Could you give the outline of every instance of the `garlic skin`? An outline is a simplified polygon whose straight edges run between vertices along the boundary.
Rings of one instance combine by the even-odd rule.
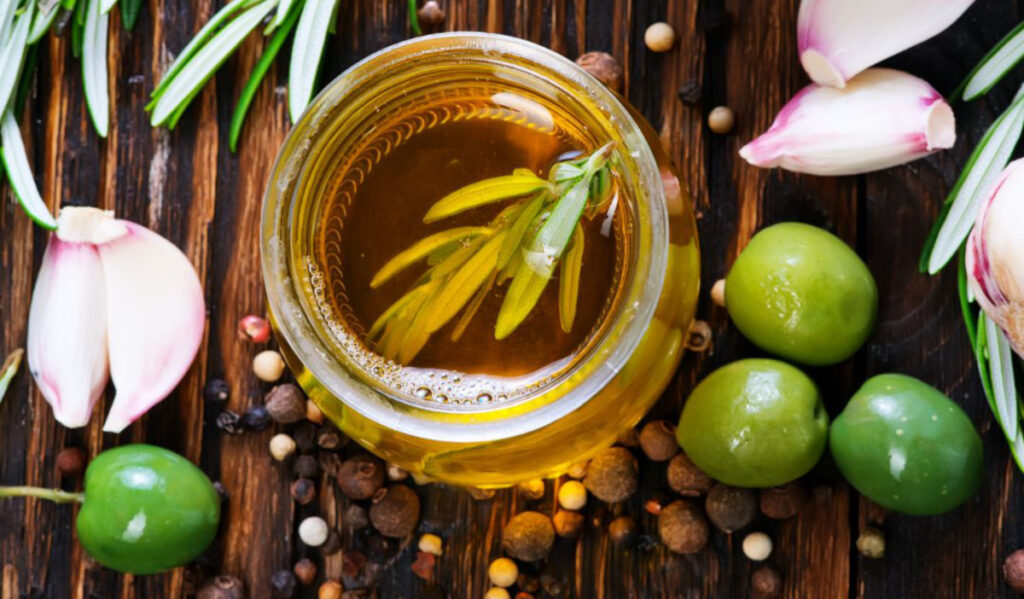
[[[859,174],[896,166],[953,146],[956,138],[954,114],[948,103],[926,81],[898,70],[877,68],[865,71],[849,82],[845,88],[839,89],[812,84],[804,88],[785,105],[768,131],[741,148],[740,155],[752,165],[760,167],[779,167],[791,171],[826,176]]]
[[[96,401],[102,396],[108,377],[106,309],[106,291],[102,285],[96,285],[94,281],[102,281],[103,272],[99,254],[91,244],[64,241],[54,234],[48,243],[34,290],[29,315],[27,349],[29,369],[42,395],[52,407],[55,419],[65,427],[76,428],[87,424]]]
[[[30,371],[61,424],[72,428],[84,426],[110,377],[117,389],[103,431],[118,433],[170,393],[192,365],[205,331],[205,302],[199,278],[186,256],[170,242],[142,226],[114,218],[113,213],[90,208],[66,207],[59,213],[57,231],[51,236],[33,295],[30,311],[28,348]]]
[[[970,289],[979,304],[986,313],[1005,333],[1015,352],[1024,358],[1024,238],[1019,229],[1024,220],[1024,158],[1009,164],[992,188],[989,196],[982,205],[975,226],[968,239],[966,249],[966,267]]]
[[[842,88],[851,79],[866,69],[938,34],[950,26],[973,4],[973,0],[802,0],[798,16],[797,40],[801,63],[812,80],[821,85]]]

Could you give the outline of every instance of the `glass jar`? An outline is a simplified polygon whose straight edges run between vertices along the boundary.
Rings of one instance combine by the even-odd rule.
[[[685,349],[696,306],[699,281],[699,252],[690,200],[651,127],[613,93],[572,62],[544,48],[519,39],[485,33],[454,33],[420,37],[387,48],[350,67],[321,93],[290,132],[275,164],[264,200],[261,236],[263,271],[273,325],[286,360],[310,398],[352,439],[390,462],[438,481],[481,487],[505,486],[529,478],[557,475],[613,443],[621,433],[637,424],[671,379]],[[593,148],[612,140],[620,148],[617,172],[630,225],[622,294],[598,335],[566,372],[520,397],[503,402],[463,405],[444,404],[397,392],[357,365],[349,346],[337,337],[315,300],[322,280],[310,242],[318,221],[316,199],[323,179],[349,147],[384,125],[392,106],[413,104],[447,90],[485,84],[560,112]]]

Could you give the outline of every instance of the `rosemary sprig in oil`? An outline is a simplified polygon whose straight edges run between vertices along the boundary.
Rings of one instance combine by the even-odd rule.
[[[559,270],[559,314],[562,330],[570,332],[575,317],[584,241],[580,219],[597,215],[612,196],[611,155],[614,144],[608,144],[587,156],[554,164],[546,180],[527,169],[517,169],[510,175],[492,178],[463,187],[436,202],[423,218],[426,223],[436,221],[479,207],[515,199],[485,226],[454,228],[425,237],[387,262],[374,277],[370,286],[375,289],[404,269],[425,260],[429,267],[411,289],[393,304],[372,324],[367,338],[385,358],[408,364],[434,334],[462,312],[451,332],[452,341],[458,340],[492,288],[509,283],[495,326],[495,339],[504,339],[529,317],[553,275]]]

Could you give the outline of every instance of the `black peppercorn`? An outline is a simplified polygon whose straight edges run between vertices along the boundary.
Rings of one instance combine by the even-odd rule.
[[[316,458],[311,455],[301,455],[295,459],[293,468],[296,475],[301,478],[314,478],[317,474],[319,470],[319,466]]]
[[[242,433],[244,429],[239,414],[234,412],[225,410],[218,414],[215,421],[217,427],[226,433],[231,434],[237,434]]]
[[[223,502],[230,499],[230,494],[224,486],[220,481],[213,482],[213,486],[218,495],[219,499]]]
[[[733,487],[722,484],[716,484],[709,490],[705,502],[705,508],[708,517],[715,526],[724,532],[730,533],[748,526],[756,516],[758,503],[756,494],[752,489]]]
[[[620,546],[624,546],[630,544],[634,539],[636,535],[637,527],[636,521],[630,516],[619,516],[610,523],[608,528],[610,537],[613,543]]]
[[[277,599],[289,599],[293,597],[296,591],[297,581],[295,575],[290,571],[286,570],[282,570],[274,573],[271,578],[271,582],[272,596]]]
[[[87,459],[85,453],[81,448],[75,447],[68,447],[61,450],[56,457],[56,468],[64,477],[75,477],[79,475],[84,471]]]
[[[245,596],[243,583],[236,577],[225,575],[221,575],[205,582],[198,590],[196,594],[196,599],[244,599]]]
[[[702,95],[702,88],[700,83],[695,80],[689,80],[682,85],[678,91],[678,98],[684,103],[688,105],[694,106],[700,103]]]
[[[258,405],[249,408],[241,418],[242,425],[248,430],[257,432],[265,430],[269,427],[271,420],[270,414],[264,406]]]
[[[316,496],[316,492],[315,485],[312,480],[305,478],[299,478],[292,483],[291,488],[291,494],[294,500],[301,505],[306,505],[312,502]]]
[[[343,436],[341,432],[332,425],[327,424],[321,427],[318,432],[316,442],[319,447],[329,450],[334,450],[342,448],[347,442],[347,438]]]
[[[207,401],[216,402],[226,402],[230,397],[230,386],[225,380],[217,378],[208,381],[204,388],[204,396]]]
[[[298,450],[302,453],[310,453],[316,448],[317,426],[311,423],[298,423],[293,428],[291,434],[296,443]]]
[[[316,564],[307,558],[302,558],[294,565],[293,570],[294,573],[299,582],[304,585],[308,585],[315,581],[317,570]]]

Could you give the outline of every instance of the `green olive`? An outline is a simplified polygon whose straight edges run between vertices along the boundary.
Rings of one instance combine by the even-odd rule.
[[[806,365],[831,365],[847,359],[863,345],[872,331],[877,316],[878,294],[875,282],[868,268],[852,249],[837,237],[822,229],[801,223],[781,223],[766,228],[755,235],[736,261],[726,279],[725,300],[730,317],[743,335],[766,352]]]
[[[982,480],[982,445],[978,433],[963,410],[938,390],[914,378],[897,374],[883,374],[868,380],[857,392],[834,422],[830,436],[830,447],[833,458],[848,481],[861,493],[879,505],[905,514],[922,515],[942,513],[960,505],[976,493]]]
[[[816,386],[803,372],[785,363],[768,359],[746,359],[724,366],[706,377],[693,391],[686,402],[677,430],[679,444],[696,465],[711,477],[727,484],[745,487],[767,487],[785,484],[803,475],[815,465],[823,453],[827,441],[828,418]]]
[[[85,493],[77,520],[78,539],[90,556],[103,565],[119,571],[138,574],[154,573],[183,565],[198,556],[212,541],[216,533],[220,515],[220,501],[216,491],[205,474],[185,458],[168,450],[144,444],[124,445],[101,453],[88,465],[85,476]]]

